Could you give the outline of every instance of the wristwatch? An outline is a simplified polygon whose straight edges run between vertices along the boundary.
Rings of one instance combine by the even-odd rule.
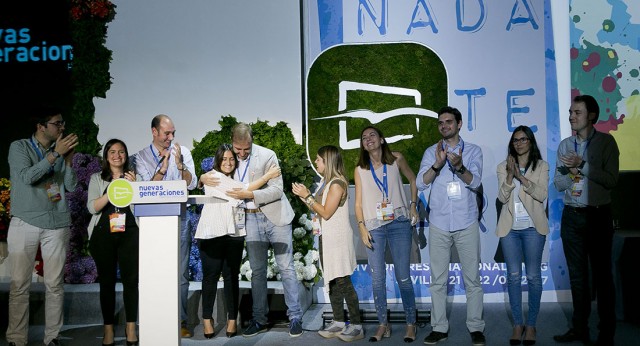
[[[581,169],[585,166],[586,162],[585,160],[582,160],[581,164],[576,168]]]
[[[464,165],[462,165],[460,169],[456,170],[457,173],[462,175],[463,174],[466,172],[466,169]]]
[[[51,152],[54,158],[54,159],[58,159],[60,157],[60,153],[58,153],[58,152],[54,150]]]

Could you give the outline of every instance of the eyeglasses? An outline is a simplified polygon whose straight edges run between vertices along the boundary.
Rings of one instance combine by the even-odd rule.
[[[50,122],[46,123],[49,124],[54,125],[59,128],[64,127],[66,122],[63,119],[62,121]]]
[[[514,138],[513,137],[512,142],[514,145],[520,143],[520,144],[524,144],[528,142],[530,140],[526,137],[521,137],[523,138]]]

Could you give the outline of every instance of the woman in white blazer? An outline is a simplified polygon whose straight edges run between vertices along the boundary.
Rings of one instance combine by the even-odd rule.
[[[514,322],[513,333],[510,339],[510,345],[534,345],[536,337],[536,322],[539,310],[542,291],[541,266],[543,249],[549,229],[545,207],[548,194],[549,166],[542,158],[534,134],[528,126],[519,126],[513,132],[509,141],[507,159],[497,166],[498,188],[498,198],[502,205],[496,232],[499,238],[507,267],[508,294]],[[528,316],[525,324],[522,309],[522,265],[524,261],[528,288]]]

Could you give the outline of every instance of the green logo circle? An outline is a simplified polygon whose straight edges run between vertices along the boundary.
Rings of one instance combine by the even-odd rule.
[[[109,184],[107,191],[108,198],[111,203],[116,207],[121,208],[129,206],[133,198],[133,188],[128,180],[120,178],[113,181]]]

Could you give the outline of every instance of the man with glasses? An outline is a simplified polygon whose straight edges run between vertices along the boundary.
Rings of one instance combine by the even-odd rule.
[[[619,170],[619,150],[614,137],[607,133],[597,131],[594,126],[599,117],[599,106],[595,98],[589,95],[575,96],[569,111],[569,121],[575,134],[563,140],[558,147],[554,184],[558,191],[565,193],[563,199],[565,206],[562,214],[561,227],[561,236],[569,274],[573,307],[572,328],[564,334],[554,336],[554,341],[561,343],[579,341],[591,343],[588,323],[591,310],[591,282],[595,286],[599,319],[597,345],[613,345],[616,325],[615,306],[615,295],[612,272],[612,257],[613,227],[611,204],[611,190],[617,185]]]
[[[44,345],[60,345],[58,335],[63,324],[64,280],[63,272],[70,231],[71,218],[66,198],[66,191],[74,191],[78,180],[72,166],[73,150],[78,144],[78,138],[74,133],[63,137],[65,123],[59,110],[50,108],[37,109],[31,119],[35,126],[35,131],[30,138],[14,141],[10,146],[8,160],[10,169],[12,217],[8,232],[8,245],[11,280],[9,298],[9,318],[6,338],[10,346],[21,346],[28,343],[29,293],[37,250],[40,245],[44,264],[45,302],[45,320]]]
[[[187,184],[187,190],[193,190],[196,186],[197,182],[194,163],[190,151],[185,147],[174,142],[175,134],[175,127],[170,117],[163,114],[154,117],[151,123],[152,143],[138,152],[135,157],[136,173],[140,175],[144,181],[176,180],[185,180]],[[180,224],[180,268],[180,291],[181,337],[189,338],[193,335],[188,327],[188,316],[187,312],[189,283],[189,256],[192,240],[186,215],[186,210],[182,210]]]
[[[431,322],[432,332],[424,340],[424,344],[431,345],[447,339],[449,330],[449,323],[446,313],[448,275],[452,245],[456,247],[462,269],[467,301],[467,315],[466,324],[473,345],[485,345],[483,310],[483,292],[480,280],[479,269],[480,255],[479,210],[476,198],[481,185],[483,160],[481,148],[474,144],[464,141],[459,134],[462,124],[462,116],[458,108],[444,107],[438,111],[438,129],[442,137],[440,141],[427,149],[424,154],[416,180],[418,189],[431,191],[427,197],[430,209],[429,218],[429,246],[431,273],[431,282],[430,289],[432,300]]]

